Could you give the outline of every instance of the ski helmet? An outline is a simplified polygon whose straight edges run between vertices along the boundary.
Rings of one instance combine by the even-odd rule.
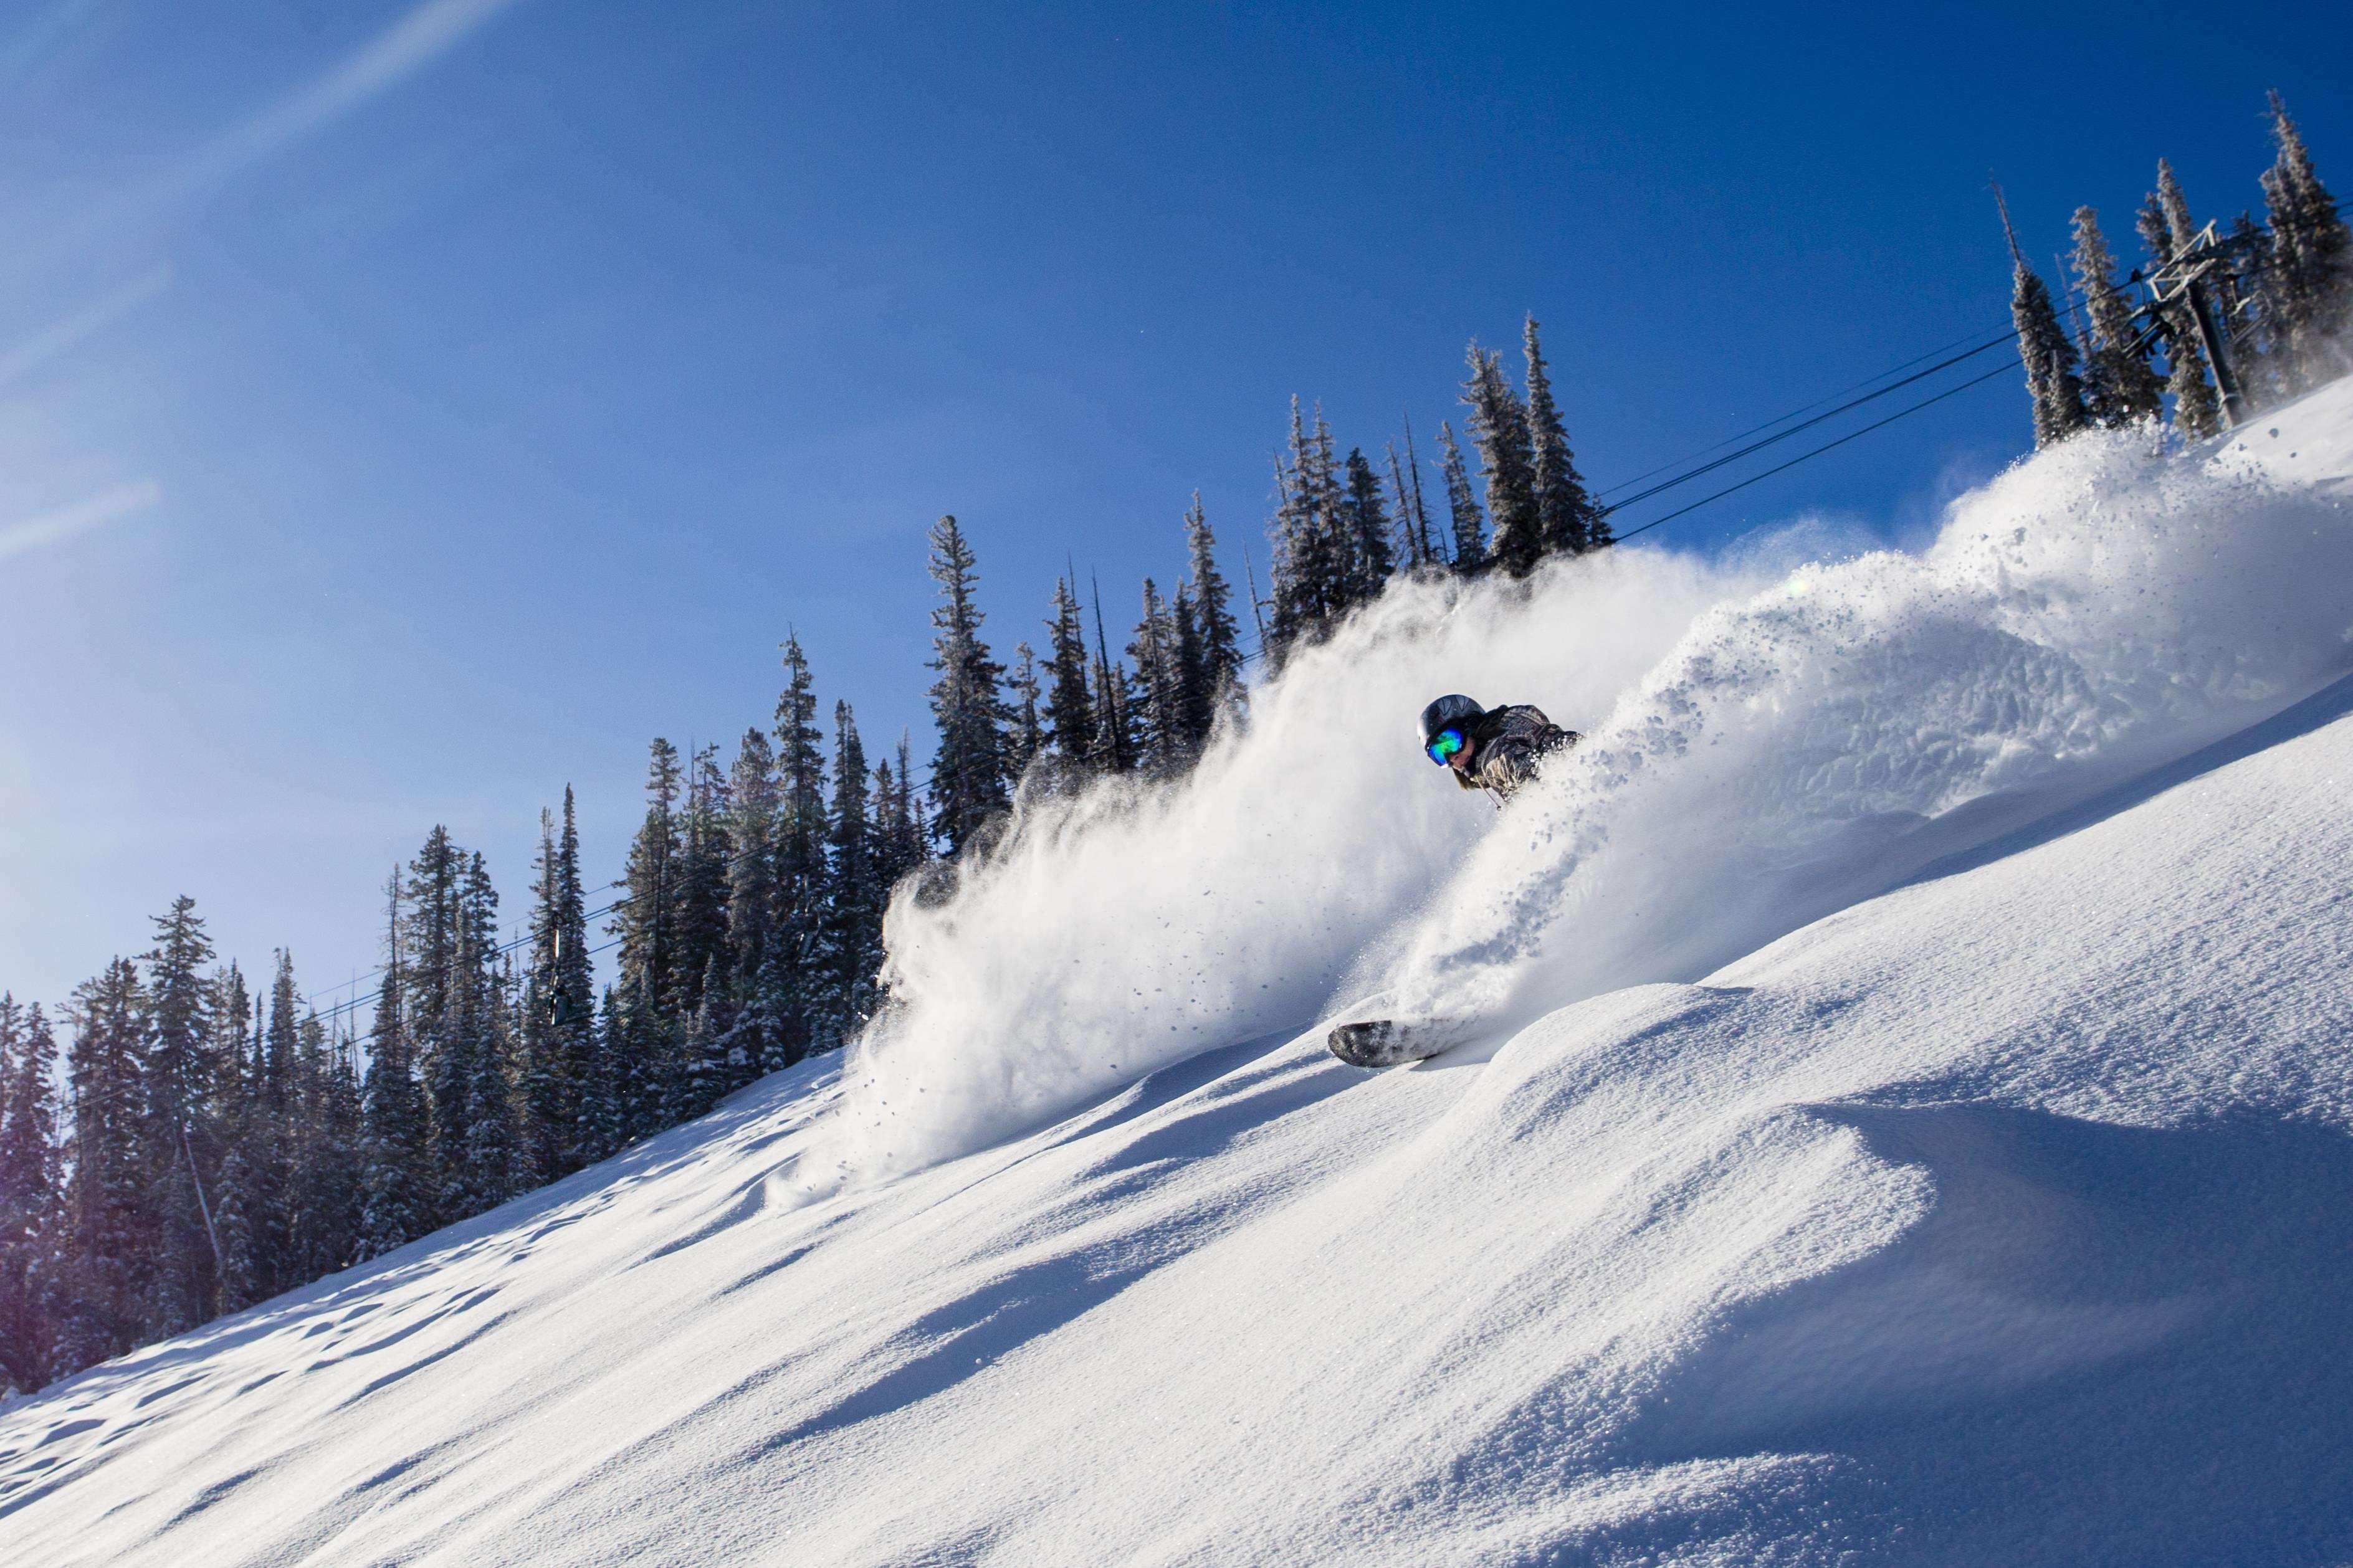
[[[1451,694],[1433,700],[1422,710],[1419,720],[1420,738],[1425,746],[1440,731],[1450,728],[1465,731],[1483,715],[1484,710],[1473,700],[1461,694]]]

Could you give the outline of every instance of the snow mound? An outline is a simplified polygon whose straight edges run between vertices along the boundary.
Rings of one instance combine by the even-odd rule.
[[[99,1368],[0,1415],[0,1558],[69,1568],[268,1564],[1502,1563],[2344,1563],[2353,1551],[2353,686],[2329,607],[2336,489],[2353,473],[2353,385],[2274,416],[2283,431],[2175,468],[2108,447],[2039,459],[2003,482],[2024,499],[2071,494],[2111,526],[2063,546],[2070,506],[1944,538],[1922,558],[1740,577],[1634,552],[1599,567],[1649,593],[1608,638],[1560,616],[1609,613],[1568,577],[1513,598],[1384,605],[1455,686],[1504,681],[1593,728],[1577,770],[1500,818],[1433,783],[1395,722],[1423,685],[1377,643],[1310,655],[1193,792],[1126,826],[1085,805],[1028,824],[1074,857],[1061,892],[1025,840],[953,901],[901,918],[925,1000],[902,1027],[955,1020],[979,1056],[960,1068],[920,1030],[881,1042],[848,1084],[809,1063],[596,1169],[358,1270]],[[1342,1068],[1302,1026],[1353,986],[1463,984],[1530,1016],[1482,1047],[1377,1076]],[[1674,942],[1673,965],[1606,945],[1595,891]],[[1153,874],[1188,864],[1161,834],[1203,833],[1199,914]],[[1488,952],[1473,939],[1517,900],[1535,929]],[[1219,802],[1291,813],[1219,837]],[[1314,846],[1371,858],[1363,878],[1323,877]],[[966,1091],[987,1099],[969,1117],[899,1102]],[[1026,1036],[990,1009],[999,980],[1032,1022]],[[1078,1093],[1095,1097],[1060,1121],[997,1137]],[[1607,817],[1592,843],[1567,827],[1572,807]],[[1330,708],[1358,703],[1361,745]]]

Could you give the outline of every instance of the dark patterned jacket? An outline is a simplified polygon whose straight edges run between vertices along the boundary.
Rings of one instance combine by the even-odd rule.
[[[1490,710],[1471,726],[1466,735],[1466,748],[1451,769],[1463,789],[1483,789],[1494,796],[1499,807],[1535,774],[1544,757],[1576,745],[1582,736],[1554,725],[1539,709],[1524,703]]]

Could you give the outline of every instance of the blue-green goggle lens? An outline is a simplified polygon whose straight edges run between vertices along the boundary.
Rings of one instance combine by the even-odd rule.
[[[1440,731],[1428,742],[1426,750],[1432,762],[1444,766],[1463,749],[1464,738],[1459,731],[1450,728]]]

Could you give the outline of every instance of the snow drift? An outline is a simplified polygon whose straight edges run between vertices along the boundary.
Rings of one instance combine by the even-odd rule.
[[[897,916],[916,1005],[842,1086],[830,1061],[805,1064],[596,1169],[307,1289],[95,1369],[0,1415],[0,1560],[81,1568],[237,1568],[303,1564],[2344,1564],[2353,1552],[2353,1010],[2352,675],[2344,674],[2340,493],[2353,474],[2353,383],[2307,399],[2220,457],[2168,463],[2098,444],[2039,458],[1964,504],[1919,558],[1862,557],[1811,571],[1724,571],[1638,552],[1545,582],[1524,599],[1420,592],[1383,605],[1397,640],[1340,643],[1303,658],[1193,787],[1123,816],[1097,801],[1040,816],[955,900]],[[1429,685],[1529,696],[1593,732],[1575,764],[1500,818],[1435,780],[1402,728]],[[1493,998],[1491,1041],[1406,1071],[1356,1073],[1301,1028],[1374,992]]]
[[[2277,479],[2238,451],[2213,460],[2168,458],[2132,432],[2079,439],[1957,500],[1927,550],[1763,570],[1769,548],[1728,569],[1639,547],[1556,566],[1529,584],[1405,584],[1254,693],[1252,716],[1176,789],[1030,804],[1007,845],[936,907],[895,906],[888,932],[901,1007],[856,1053],[840,1146],[817,1183],[912,1168],[982,1146],[1203,1048],[1291,1028],[1324,1013],[1477,1018],[1497,1037],[1546,1010],[1632,983],[1691,979],[1952,852],[2243,724],[2346,665],[2353,531],[2335,497]],[[1499,823],[1431,774],[1413,742],[1413,718],[1428,697],[1460,689],[1489,701],[1531,700],[1588,738]]]

